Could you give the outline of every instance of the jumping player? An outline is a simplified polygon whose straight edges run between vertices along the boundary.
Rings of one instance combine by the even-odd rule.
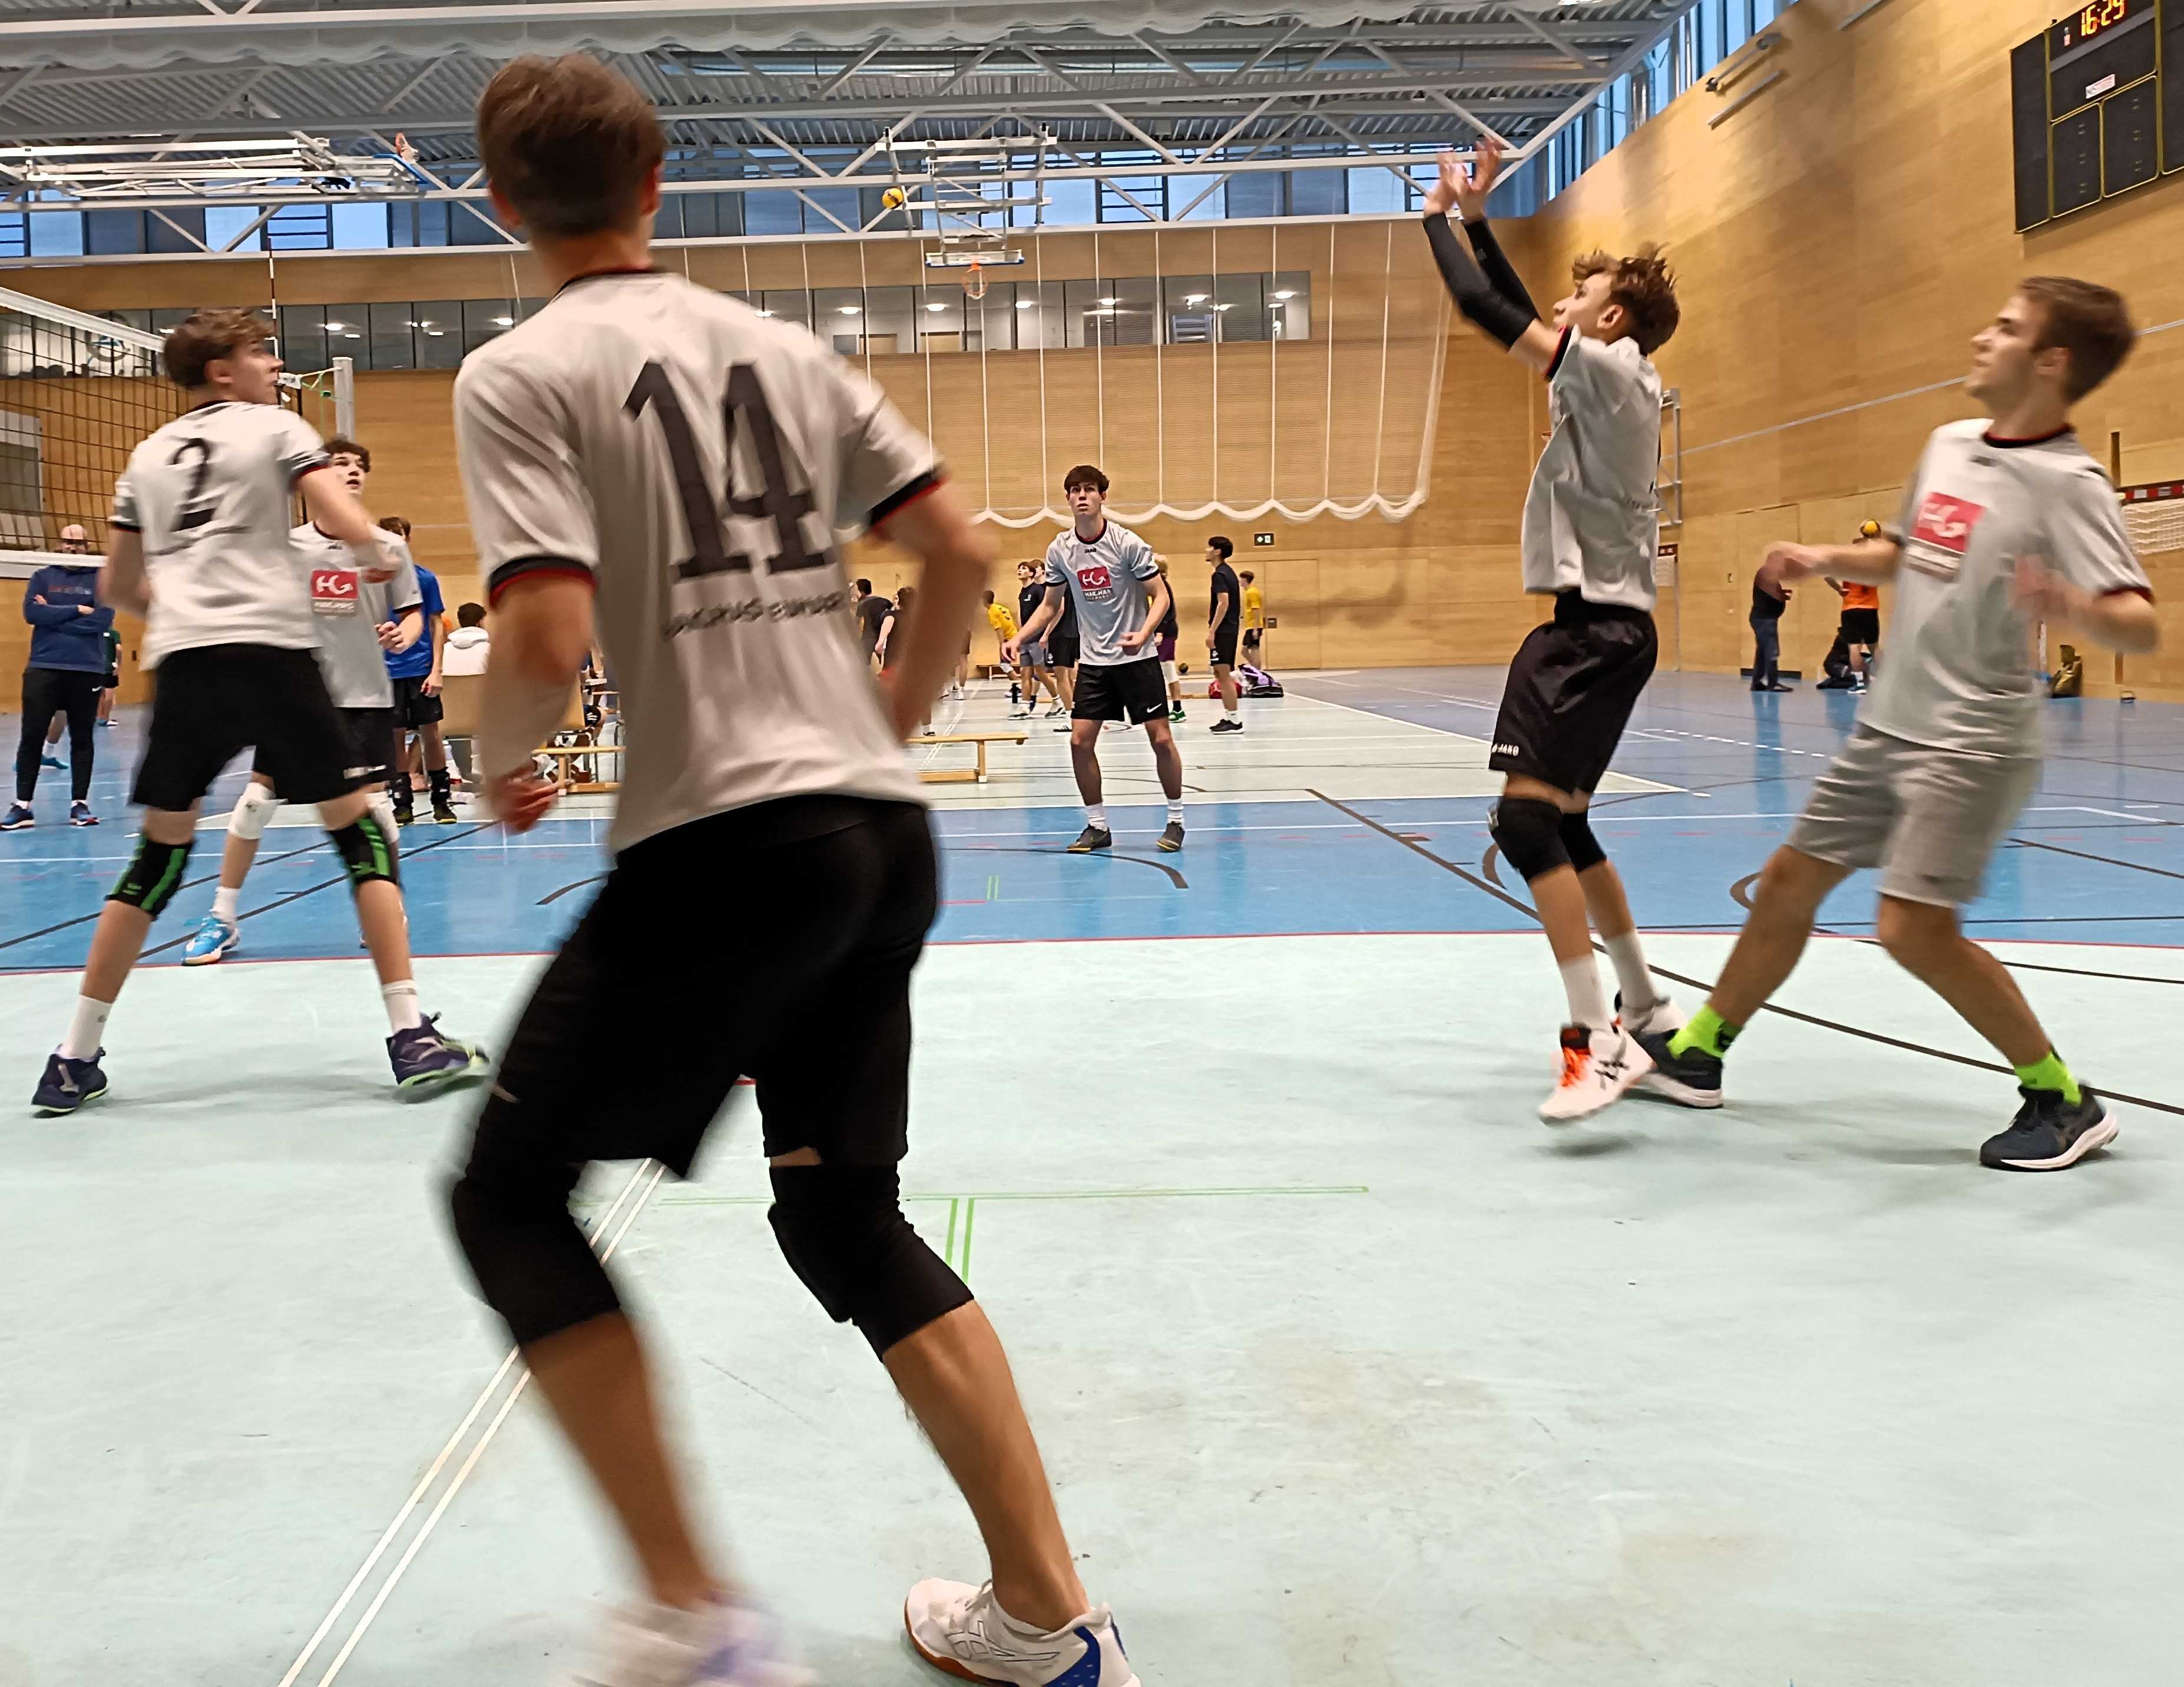
[[[398,1082],[404,1086],[467,1073],[483,1063],[479,1052],[441,1033],[421,1013],[410,973],[393,832],[370,810],[318,662],[309,595],[292,549],[288,498],[299,492],[311,520],[359,575],[385,579],[393,572],[365,509],[331,470],[318,434],[277,404],[279,360],[265,320],[242,310],[200,310],[168,335],[162,354],[168,375],[188,391],[193,408],[139,443],[117,486],[103,595],[114,606],[146,617],[142,661],[160,676],[131,799],[147,810],[134,857],[103,908],[67,1035],[47,1064],[33,1102],[45,1114],[70,1113],[107,1093],[101,1041],[107,1019],[155,918],[181,884],[204,792],[241,749],[255,744],[258,765],[290,799],[314,803],[346,866],[393,1029],[387,1045]]]
[[[1064,484],[1074,524],[1053,541],[1046,555],[1044,601],[1006,652],[1011,661],[1073,606],[1082,646],[1071,721],[1071,760],[1087,814],[1086,827],[1068,848],[1072,854],[1109,849],[1113,842],[1106,810],[1097,745],[1104,721],[1145,727],[1167,805],[1167,822],[1156,846],[1167,853],[1181,849],[1184,837],[1181,759],[1173,738],[1161,664],[1146,650],[1170,605],[1169,591],[1150,548],[1141,537],[1104,517],[1104,502],[1111,482],[1095,465],[1080,465],[1069,470]]]
[[[1671,272],[1650,247],[1619,260],[1596,252],[1574,264],[1574,290],[1554,307],[1555,331],[1546,326],[1485,221],[1485,202],[1501,169],[1501,148],[1485,142],[1468,169],[1446,153],[1425,205],[1425,230],[1442,275],[1464,316],[1547,378],[1553,431],[1530,483],[1521,529],[1524,590],[1555,598],[1555,618],[1530,632],[1512,664],[1495,730],[1490,766],[1507,776],[1490,829],[1502,858],[1524,877],[1562,975],[1568,1003],[1558,1078],[1539,1114],[1556,1124],[1585,1117],[1613,1103],[1649,1064],[1630,1033],[1678,1029],[1674,1010],[1652,985],[1619,877],[1589,826],[1587,808],[1656,661],[1654,565],[1658,537],[1657,492],[1662,386],[1650,358],[1674,332],[1680,319]],[[1611,1011],[1600,983],[1587,918],[1611,956],[1621,988],[1621,1016]],[[1450,209],[1459,209],[1467,240],[1449,224]]]
[[[2114,1139],[2118,1127],[2099,1097],[2064,1063],[2007,969],[1961,933],[1958,910],[1977,896],[1987,861],[2040,781],[2042,692],[2031,649],[2040,623],[2070,627],[2109,649],[2139,654],[2156,647],[2158,626],[2147,576],[2132,548],[2110,481],[2071,429],[2071,408],[2103,384],[2131,352],[2135,333],[2124,300],[2110,289],[2064,277],[2027,279],[1977,337],[1966,390],[1992,420],[1947,425],[1931,435],[1905,497],[1900,531],[1847,546],[1777,545],[1769,554],[1787,579],[1823,576],[1896,587],[1890,654],[1845,749],[1816,784],[1799,822],[1763,871],[1747,923],[1704,1007],[1674,1034],[1641,1033],[1656,1066],[1647,1085],[1690,1106],[1720,1105],[1724,1059],[1735,1038],[1795,968],[1823,899],[1854,869],[1881,869],[1876,938],[1898,963],[1942,995],[2013,1066],[2022,1100],[2012,1124],[1982,1144],[1982,1164],[2016,1171],[2062,1170]]]
[[[422,598],[406,545],[392,533],[378,543],[395,572],[382,582],[354,568],[345,544],[308,521],[291,533],[295,563],[308,583],[320,664],[337,711],[348,751],[348,773],[365,791],[375,815],[391,834],[398,823],[386,790],[397,754],[394,697],[384,653],[407,649],[424,635]],[[181,955],[185,966],[214,965],[236,947],[240,939],[239,897],[267,826],[283,802],[263,766],[256,766],[230,817],[213,908],[191,930]],[[329,470],[353,496],[361,498],[370,467],[370,453],[354,442],[338,437],[326,443]]]
[[[938,904],[933,834],[900,742],[941,690],[976,605],[989,549],[940,476],[932,446],[809,334],[648,264],[665,137],[642,93],[591,58],[506,64],[482,95],[477,128],[496,211],[528,239],[554,294],[539,313],[465,359],[454,393],[460,470],[497,626],[478,745],[486,797],[515,830],[536,823],[554,794],[530,770],[531,750],[558,719],[596,629],[620,685],[631,745],[606,884],[531,997],[451,1197],[455,1232],[486,1299],[507,1322],[554,1415],[612,1509],[647,1587],[593,1687],[781,1687],[799,1681],[762,1611],[699,1541],[665,1441],[638,1331],[566,1205],[586,1161],[649,1156],[684,1175],[741,1074],[754,1078],[775,1199],[769,1217],[788,1262],[830,1316],[863,1333],[967,1497],[993,1560],[987,1585],[920,1582],[904,1615],[920,1654],[950,1673],[1019,1687],[1135,1687],[1111,1617],[1086,1601],[1000,1344],[968,1289],[912,1230],[900,1206],[898,1166],[907,1149],[911,975]],[[919,611],[898,626],[889,681],[875,687],[839,621],[849,596],[835,532],[870,524],[924,561]],[[681,1051],[641,1100],[596,1049],[596,1027],[629,1018]]]

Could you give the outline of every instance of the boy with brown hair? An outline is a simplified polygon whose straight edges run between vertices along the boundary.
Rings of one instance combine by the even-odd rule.
[[[650,265],[650,231],[661,197],[662,130],[648,100],[621,76],[586,56],[508,64],[482,95],[477,128],[497,214],[526,237],[554,292],[540,312],[466,359],[454,391],[460,465],[496,627],[476,746],[482,796],[513,831],[535,826],[555,795],[531,766],[596,637],[614,669],[633,744],[614,828],[615,868],[527,1004],[450,1200],[456,1235],[486,1300],[504,1319],[639,1564],[649,1599],[620,1625],[611,1656],[582,1679],[598,1687],[783,1687],[805,1679],[749,1591],[699,1540],[666,1445],[638,1328],[567,1205],[588,1161],[650,1157],[683,1177],[741,1075],[755,1080],[774,1200],[769,1217],[788,1263],[834,1321],[856,1324],[963,1491],[993,1565],[985,1586],[928,1579],[911,1590],[902,1618],[921,1654],[941,1668],[1023,1686],[1135,1687],[1111,1616],[1086,1600],[1000,1342],[967,1287],[913,1230],[900,1209],[899,1165],[908,1149],[911,976],[938,905],[934,848],[920,787],[900,747],[941,689],[971,622],[990,549],[943,479],[932,445],[809,333]],[[897,628],[880,685],[839,622],[850,594],[836,532],[871,526],[923,560],[918,610]],[[589,1030],[628,1015],[682,1052],[640,1094]]]
[[[1646,1084],[1687,1106],[1719,1106],[1724,1059],[1734,1039],[1795,968],[1824,898],[1855,869],[1881,869],[1876,938],[1897,962],[1944,998],[2012,1066],[2022,1102],[2011,1124],[1982,1144],[1981,1162],[1992,1169],[2063,1170],[2114,1139],[2118,1128],[2099,1097],[2066,1066],[2007,969],[1961,933],[1958,910],[1977,897],[1987,862],[2040,781],[2042,687],[2032,654],[2036,629],[2048,622],[2129,654],[2153,650],[2159,636],[2147,576],[2133,550],[2111,482],[2070,427],[2071,407],[2103,383],[2130,353],[2135,335],[2125,301],[2112,290],[2072,278],[2028,278],[1977,337],[1965,389],[1991,419],[1949,424],[1930,436],[1906,494],[1899,529],[1847,546],[1774,545],[1768,557],[1787,581],[1819,576],[1895,587],[1890,654],[1845,749],[1816,784],[1802,817],[1761,873],[1750,917],[1706,1005],[1680,1031],[1641,1033],[1654,1067]]]
[[[1653,618],[1662,382],[1650,359],[1680,324],[1674,276],[1652,247],[1620,259],[1596,251],[1573,264],[1573,292],[1554,307],[1555,330],[1546,327],[1486,222],[1485,203],[1501,169],[1501,148],[1487,141],[1468,169],[1446,153],[1425,206],[1425,231],[1445,280],[1465,317],[1547,379],[1553,431],[1530,482],[1521,530],[1524,591],[1555,598],[1554,619],[1533,629],[1513,661],[1495,728],[1490,766],[1507,777],[1489,827],[1503,859],[1525,878],[1563,978],[1568,1005],[1555,1088],[1538,1112],[1556,1125],[1585,1117],[1617,1101],[1647,1068],[1633,1032],[1677,1029],[1674,1009],[1652,983],[1619,877],[1589,827],[1587,810],[1658,657]],[[1596,928],[1620,983],[1619,1013],[1610,1009],[1598,976],[1590,928]],[[1446,214],[1460,209],[1465,242]]]

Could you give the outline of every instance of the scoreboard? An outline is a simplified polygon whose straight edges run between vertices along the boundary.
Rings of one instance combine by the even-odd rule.
[[[2015,153],[2016,226],[2024,231],[2139,187],[2165,173],[2184,171],[2184,0],[2092,0],[2013,51],[2011,66]]]

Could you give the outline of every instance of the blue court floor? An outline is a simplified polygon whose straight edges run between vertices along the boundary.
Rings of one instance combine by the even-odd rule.
[[[2046,778],[1971,910],[2082,1073],[2121,1099],[2114,1150],[2053,1178],[1983,1173],[1974,1153],[2016,1099],[1985,1047],[1871,944],[1872,882],[1852,880],[1776,1006],[1738,1044],[1727,1108],[1704,1116],[1637,1100],[1566,1133],[1540,1127],[1561,992],[1518,882],[1490,850],[1486,752],[1499,672],[1447,669],[1301,675],[1225,740],[1197,697],[1181,733],[1192,806],[1181,855],[1151,849],[1162,816],[1141,734],[1103,739],[1118,849],[1079,859],[1065,738],[1039,720],[981,786],[934,786],[946,901],[919,980],[909,1211],[983,1299],[1010,1345],[1093,1595],[1114,1604],[1146,1687],[1435,1684],[2137,1687],[2176,1679],[2173,1590],[2184,1567],[2184,1461],[2176,1456],[2184,1094],[2170,1049],[2184,970],[2184,709],[2076,701],[2052,706]],[[333,853],[303,815],[283,815],[244,894],[244,946],[217,968],[175,966],[184,927],[208,906],[233,771],[214,795],[192,874],[109,1026],[111,1097],[75,1121],[33,1121],[26,1096],[66,1017],[92,920],[131,840],[124,796],[139,722],[98,734],[98,829],[66,828],[64,775],[44,773],[36,829],[0,838],[0,1066],[23,1100],[0,1142],[12,1202],[11,1316],[0,1344],[0,1687],[493,1687],[557,1681],[627,1573],[454,1259],[438,1201],[473,1103],[389,1098],[379,1005]],[[926,1678],[900,1641],[900,1596],[921,1575],[980,1576],[975,1532],[856,1336],[825,1322],[774,1251],[753,1130],[738,1102],[688,1184],[632,1166],[595,1167],[583,1210],[656,1328],[707,1513],[831,1684],[901,1687]],[[1748,884],[1855,718],[1857,699],[1664,674],[1651,687],[1596,812],[1660,967],[1689,1007],[1725,955]],[[476,821],[410,832],[404,871],[426,1007],[493,1044],[604,868],[596,802],[515,841]],[[941,708],[940,728],[1006,725],[993,691]]]

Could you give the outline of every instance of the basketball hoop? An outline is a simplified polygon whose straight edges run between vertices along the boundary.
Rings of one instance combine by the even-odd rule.
[[[973,261],[969,264],[962,285],[967,298],[973,301],[982,299],[986,294],[989,284],[979,263]]]

